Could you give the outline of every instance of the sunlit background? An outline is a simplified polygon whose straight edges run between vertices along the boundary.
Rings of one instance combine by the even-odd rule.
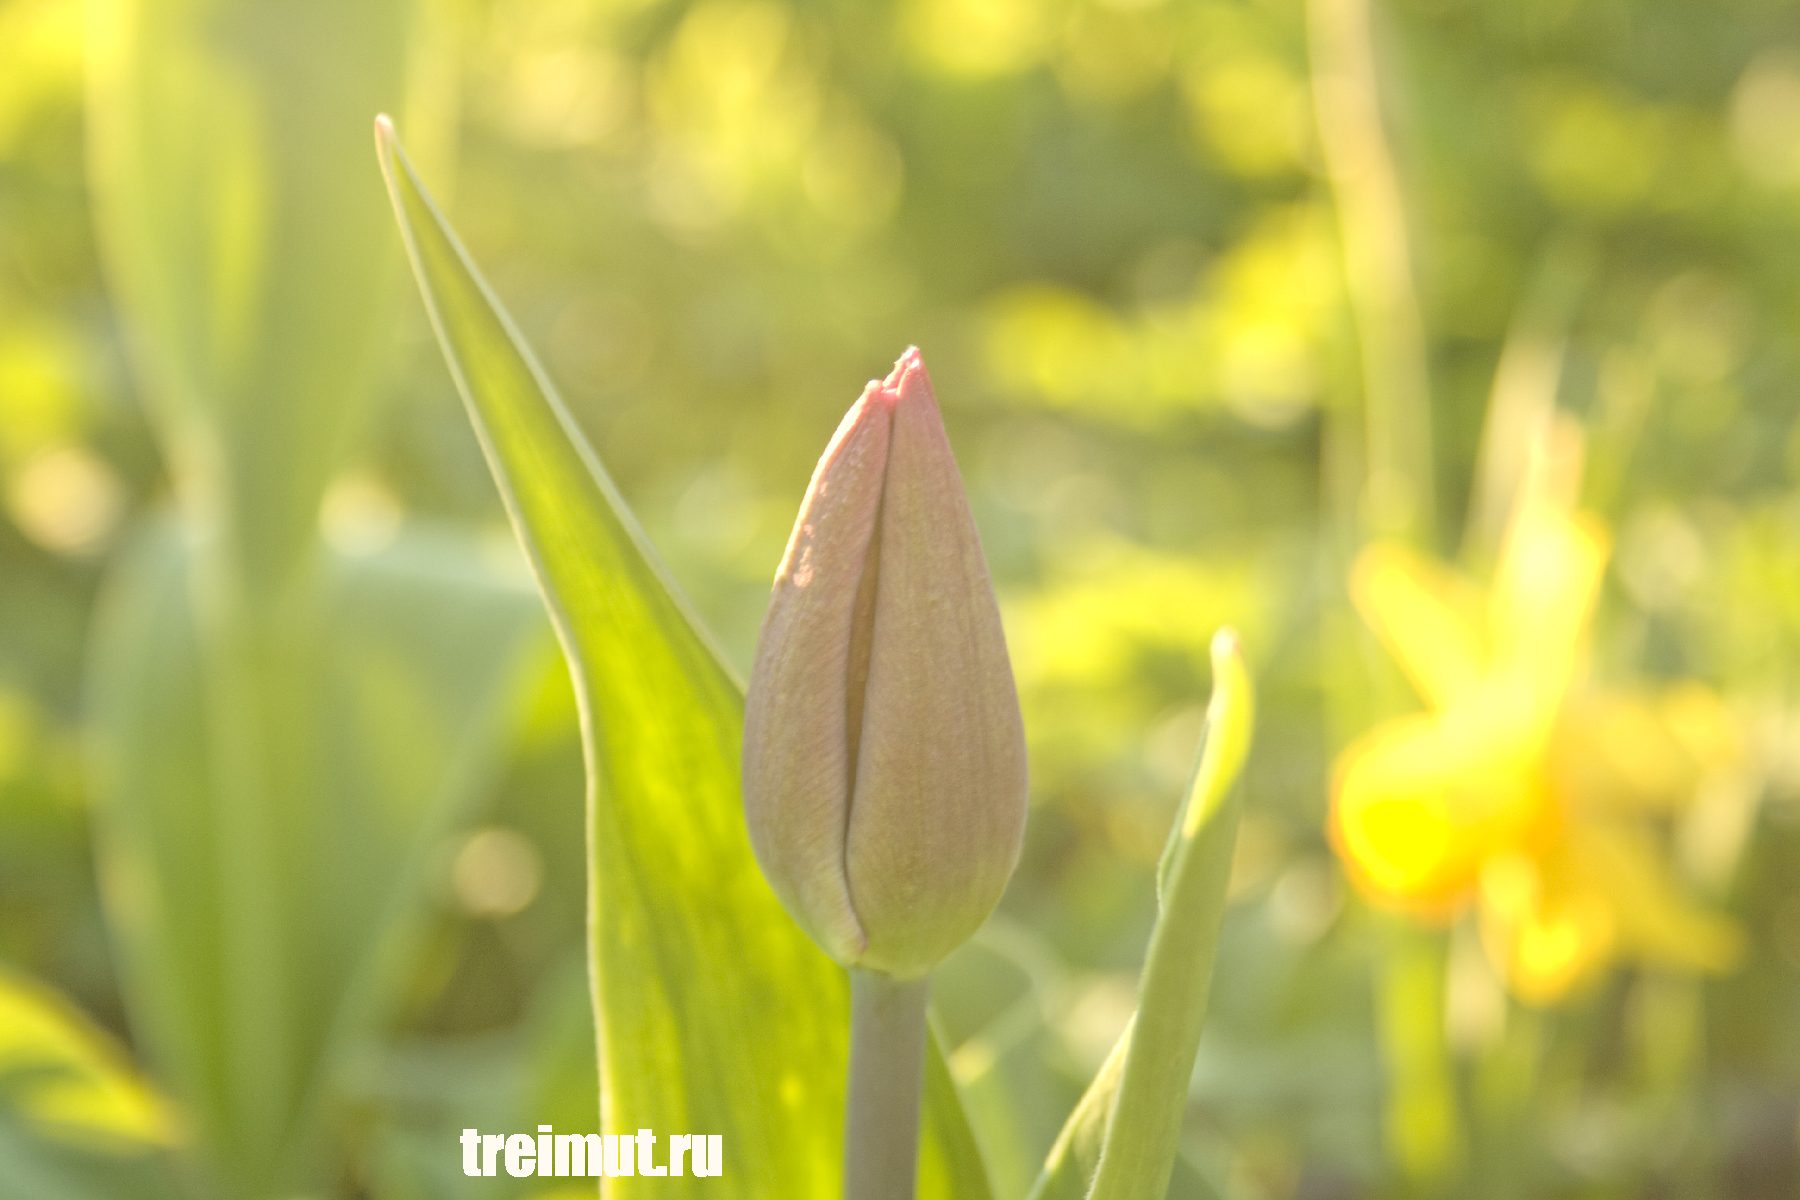
[[[449,378],[403,272],[368,130],[385,108],[731,662],[747,667],[768,584],[813,462],[847,404],[911,342],[926,352],[998,585],[1026,713],[1035,806],[1024,866],[997,918],[943,973],[938,1012],[1001,1198],[1021,1196],[1068,1109],[1131,1011],[1160,848],[1202,732],[1211,631],[1238,627],[1263,691],[1230,915],[1187,1125],[1186,1158],[1214,1194],[1256,1200],[1426,1196],[1777,1200],[1800,1194],[1800,18],[1778,0],[1515,0],[828,0],[457,0],[0,0],[0,1197],[539,1195],[517,1181],[460,1179],[454,1130],[593,1126],[594,1085],[582,945],[581,768],[568,689]],[[319,720],[325,753],[290,772],[276,733]],[[232,1016],[235,974],[301,981]],[[336,619],[338,595],[380,597],[374,616]]]

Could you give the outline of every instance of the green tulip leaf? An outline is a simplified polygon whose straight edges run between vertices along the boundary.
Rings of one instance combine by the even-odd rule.
[[[1214,642],[1214,689],[1206,741],[1192,784],[1179,809],[1158,873],[1159,913],[1140,983],[1137,1012],[1064,1126],[1031,1193],[1032,1200],[1126,1200],[1207,1194],[1203,1182],[1178,1177],[1180,1132],[1205,1015],[1238,822],[1237,780],[1248,753],[1254,722],[1253,686],[1232,634],[1222,633]]]
[[[753,858],[740,805],[742,690],[684,604],[602,465],[382,121],[379,155],[425,304],[510,518],[536,572],[577,686],[589,770],[590,948],[599,1036],[602,1124],[609,1133],[647,1129],[722,1135],[725,1173],[745,1195],[831,1196],[839,1190],[849,994],[845,975],[802,933],[772,893]],[[935,1050],[928,1065],[921,1196],[977,1200],[989,1193],[981,1162],[941,1057]],[[708,1195],[706,1179],[607,1180],[609,1197]]]

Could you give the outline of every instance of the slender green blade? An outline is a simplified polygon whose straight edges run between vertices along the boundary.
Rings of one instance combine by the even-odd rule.
[[[601,1051],[601,1109],[606,1129],[721,1134],[726,1175],[743,1194],[830,1196],[838,1192],[848,999],[845,975],[810,943],[781,907],[755,865],[742,817],[739,779],[742,691],[684,607],[603,467],[430,198],[384,121],[378,126],[381,160],[427,308],[519,538],[529,554],[568,658],[580,700],[588,761],[592,963]],[[921,1195],[979,1200],[989,1189],[948,1077],[935,1053],[929,1067]],[[674,1197],[704,1192],[706,1180],[608,1180],[606,1195]]]
[[[1033,1200],[1142,1200],[1152,1196],[1205,1194],[1199,1179],[1186,1180],[1172,1193],[1189,1084],[1203,1026],[1238,821],[1236,781],[1248,752],[1253,726],[1253,689],[1234,636],[1222,632],[1212,648],[1215,677],[1206,744],[1189,791],[1182,804],[1158,874],[1160,910],[1140,984],[1138,1011],[1062,1130],[1031,1193]]]
[[[109,914],[134,1025],[153,1068],[191,1122],[203,1176],[221,1195],[261,1195],[321,1186],[342,1167],[327,1147],[331,1131],[344,1117],[340,1072],[354,1049],[374,1033],[397,983],[392,967],[427,895],[423,869],[490,774],[526,650],[543,637],[540,617],[522,581],[495,581],[475,548],[451,538],[408,537],[380,555],[328,559],[316,599],[239,657],[210,642],[211,619],[195,599],[196,554],[174,532],[152,529],[128,552],[111,580],[97,621],[90,688],[96,831]]]
[[[1108,1119],[1113,1107],[1131,1043],[1133,1026],[1128,1025],[1112,1048],[1057,1137],[1040,1174],[1029,1192],[1029,1200],[1085,1200],[1101,1156]],[[1217,1200],[1221,1192],[1184,1158],[1177,1158],[1164,1200]]]
[[[89,160],[100,248],[137,377],[188,512],[216,523],[245,582],[260,587],[279,582],[312,550],[317,503],[351,436],[368,422],[401,276],[378,189],[362,169],[361,122],[378,106],[404,106],[423,131],[446,127],[441,83],[423,68],[439,18],[427,0],[88,0]]]

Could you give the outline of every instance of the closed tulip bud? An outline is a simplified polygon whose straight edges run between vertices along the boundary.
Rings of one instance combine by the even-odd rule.
[[[922,975],[971,935],[997,903],[1018,861],[1026,812],[1026,763],[1022,723],[996,601],[972,518],[923,361],[909,348],[884,382],[871,382],[844,419],[815,470],[775,582],[747,696],[743,789],[751,840],[764,872],[796,919],[839,962],[904,979]]]

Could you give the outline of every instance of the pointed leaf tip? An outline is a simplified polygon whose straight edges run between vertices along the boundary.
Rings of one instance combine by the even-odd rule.
[[[377,141],[397,219],[429,315],[515,528],[533,564],[582,695],[589,770],[590,872],[595,898],[589,943],[597,977],[629,980],[597,995],[603,1091],[611,1108],[647,1125],[712,1125],[740,1148],[733,1170],[753,1179],[782,1179],[796,1194],[827,1194],[839,1172],[841,1093],[823,1083],[788,1096],[786,1081],[842,1078],[845,978],[785,915],[756,867],[739,810],[740,691],[665,575],[604,468],[424,187],[391,129],[377,129]],[[920,1200],[985,1200],[990,1194],[979,1152],[938,1049],[929,1054],[924,1146],[920,1158]],[[669,854],[668,825],[656,817],[677,807],[693,818],[679,854]],[[644,1184],[625,1178],[608,1184],[612,1200],[638,1196]],[[721,1091],[720,1078],[742,1084]]]
[[[1201,766],[1202,781],[1206,791],[1217,794],[1228,788],[1241,772],[1251,742],[1255,709],[1254,686],[1242,652],[1241,642],[1235,631],[1227,627],[1219,630],[1212,641],[1213,691],[1208,708],[1210,729]],[[1201,814],[1190,810],[1186,819],[1191,822],[1201,820]]]
[[[398,148],[398,136],[392,119],[387,113],[380,113],[375,116],[373,123],[374,134],[377,150],[385,172],[390,158]]]
[[[388,193],[398,212],[401,201],[397,190],[396,165],[402,154],[397,132],[391,117],[385,113],[379,113],[374,119],[373,128],[378,161]],[[403,218],[401,225],[402,237],[410,247],[412,231]]]
[[[1238,803],[1236,783],[1248,753],[1254,720],[1254,687],[1234,633],[1223,629],[1212,640],[1214,687],[1205,746],[1159,872],[1160,911],[1140,985],[1138,1010],[1124,1045],[1121,1069],[1098,1079],[1071,1121],[1061,1145],[1091,1148],[1095,1112],[1107,1112],[1098,1165],[1085,1200],[1122,1200],[1165,1195],[1177,1161],[1188,1086],[1202,1030],[1236,838]],[[1068,1195],[1078,1181],[1070,1160],[1081,1154],[1052,1157],[1038,1186],[1039,1197]]]

